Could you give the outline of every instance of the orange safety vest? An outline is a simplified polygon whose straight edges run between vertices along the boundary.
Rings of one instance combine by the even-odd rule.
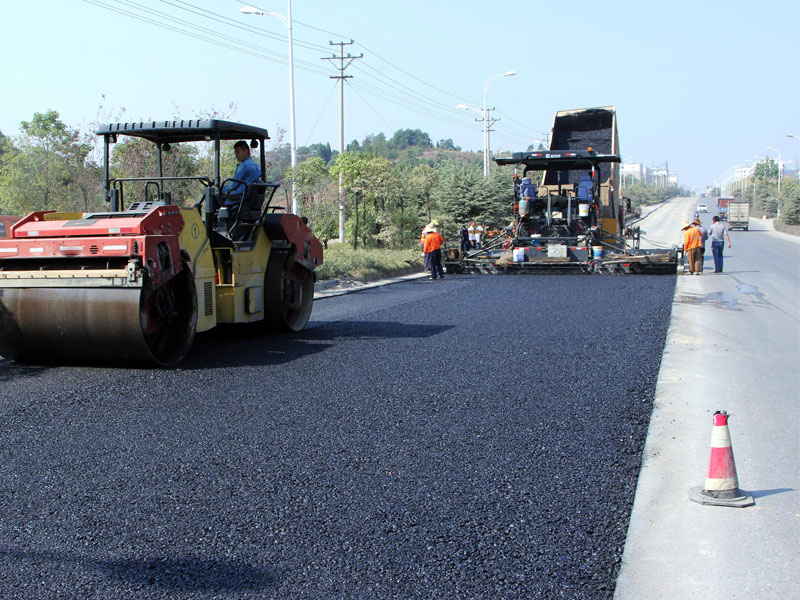
[[[699,230],[695,227],[690,227],[685,231],[684,236],[684,250],[690,250],[690,249],[702,247],[702,236]]]
[[[432,231],[434,232],[429,232],[425,240],[423,252],[427,254],[435,250],[439,250],[444,242],[443,237],[438,232]]]

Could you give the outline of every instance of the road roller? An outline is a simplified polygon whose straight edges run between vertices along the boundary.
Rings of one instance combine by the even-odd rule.
[[[249,183],[219,176],[222,143],[242,140],[258,151],[261,173],[266,173],[265,142],[270,138],[266,129],[223,120],[202,119],[107,124],[96,131],[103,139],[104,186],[108,212],[78,213],[35,211],[12,225],[9,238],[0,239],[0,356],[25,363],[100,363],[169,366],[178,364],[190,351],[195,335],[223,323],[248,323],[266,330],[295,332],[304,329],[312,310],[316,268],[323,263],[322,245],[302,218],[272,203],[279,184],[259,180]],[[213,145],[213,175],[171,176],[164,175],[164,156],[178,144],[203,142]],[[113,177],[110,160],[114,144],[128,136],[151,143],[153,172],[129,177]],[[194,183],[197,197],[178,199],[177,195]],[[224,194],[227,182],[234,182],[240,194]]]

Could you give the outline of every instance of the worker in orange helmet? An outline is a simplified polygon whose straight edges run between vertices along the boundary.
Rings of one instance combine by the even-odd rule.
[[[437,229],[436,221],[433,221],[429,227],[429,231],[426,237],[424,247],[424,252],[429,256],[431,275],[431,279],[444,278],[444,274],[442,266],[442,253],[441,249],[444,242],[444,239]]]

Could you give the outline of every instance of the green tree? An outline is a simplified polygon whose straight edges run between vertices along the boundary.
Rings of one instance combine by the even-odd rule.
[[[495,226],[504,226],[512,217],[513,192],[512,171],[507,168],[491,168],[489,179],[484,179],[481,165],[452,159],[439,166],[437,184],[431,197],[440,210],[439,219],[444,225],[446,237],[454,236],[460,225],[466,224],[473,220]]]
[[[390,147],[398,150],[406,148],[410,146],[428,147],[432,147],[432,143],[428,134],[418,129],[413,130],[409,129],[399,129],[394,134],[390,142]]]
[[[379,132],[378,134],[371,134],[366,137],[361,146],[362,152],[371,154],[376,156],[387,157],[396,157],[396,152],[392,152],[389,147],[389,144],[383,132]]]
[[[404,178],[405,186],[409,193],[410,198],[414,200],[416,204],[418,212],[423,215],[425,223],[429,223],[433,218],[433,214],[436,208],[432,199],[433,192],[438,180],[438,171],[428,164],[415,166]]]
[[[438,149],[457,151],[461,151],[461,147],[455,146],[451,137],[446,139],[442,139],[437,142],[436,147]]]
[[[791,225],[800,225],[800,182],[796,179],[784,179],[782,182],[782,198],[783,204],[782,213],[782,220]]]
[[[319,157],[313,157],[299,164],[294,171],[290,170],[285,177],[285,185],[290,186],[294,183],[296,192],[301,208],[301,214],[308,218],[310,227],[327,248],[328,240],[338,236],[338,183],[332,182],[324,160]]]
[[[20,123],[21,132],[14,151],[10,151],[5,155],[0,173],[0,198],[5,209],[20,214],[39,209],[72,210],[85,204],[73,183],[83,174],[90,148],[80,140],[79,133],[64,124],[55,110],[44,113],[35,113],[32,121]]]
[[[340,172],[343,177],[343,185],[348,194],[348,225],[352,231],[353,248],[357,249],[359,241],[365,246],[370,246],[385,242],[385,235],[381,237],[382,228],[388,225],[387,208],[391,209],[392,196],[396,192],[395,181],[389,161],[384,158],[365,154],[345,153],[339,155],[330,169],[331,178],[337,178]]]

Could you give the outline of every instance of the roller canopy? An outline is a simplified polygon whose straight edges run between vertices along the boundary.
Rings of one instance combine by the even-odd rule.
[[[96,135],[124,135],[142,138],[155,143],[175,143],[205,141],[213,141],[218,135],[220,140],[259,139],[271,139],[266,129],[233,122],[212,119],[196,120],[155,121],[124,123],[113,123],[103,126],[97,130]]]

